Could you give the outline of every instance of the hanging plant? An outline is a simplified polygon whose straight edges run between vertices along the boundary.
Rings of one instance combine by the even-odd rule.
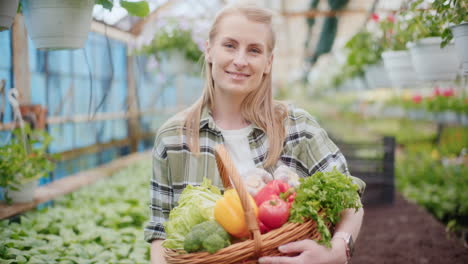
[[[163,59],[169,52],[176,50],[182,52],[185,58],[190,61],[197,63],[202,55],[200,45],[195,42],[192,36],[192,30],[184,28],[178,25],[170,24],[165,27],[157,31],[153,39],[150,44],[142,47],[137,53],[142,54],[153,56],[159,61]]]
[[[58,155],[51,155],[47,154],[47,148],[53,139],[44,131],[31,129],[28,124],[24,126],[23,135],[19,128],[14,130],[10,142],[0,147],[0,187],[17,191],[20,185],[37,179],[46,176],[49,172],[53,170],[55,166],[53,160],[57,159]],[[5,199],[10,202],[7,192]]]
[[[445,26],[442,32],[441,36],[443,41],[441,45],[443,47],[447,45],[453,38],[453,33],[448,25],[458,25],[464,22],[468,22],[468,3],[464,0],[435,0],[432,4],[441,20],[445,22]]]

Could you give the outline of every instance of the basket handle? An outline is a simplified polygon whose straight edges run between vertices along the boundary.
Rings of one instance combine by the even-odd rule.
[[[259,228],[255,214],[253,208],[250,203],[249,194],[233,162],[223,144],[219,144],[215,146],[215,153],[216,161],[220,176],[222,180],[223,184],[225,188],[231,187],[231,179],[240,198],[241,203],[244,210],[245,218],[248,228],[250,232],[253,236],[254,244],[254,251],[256,256],[259,257],[261,256],[261,251],[262,245],[261,236]]]

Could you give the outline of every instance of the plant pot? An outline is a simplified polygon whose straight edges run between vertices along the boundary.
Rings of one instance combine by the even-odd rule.
[[[190,66],[184,54],[178,50],[173,49],[164,54],[162,61],[161,67],[164,72],[170,75],[181,74],[187,73],[189,70]]]
[[[0,0],[0,31],[7,30],[12,26],[15,17],[17,12],[19,0]]]
[[[43,107],[40,105],[20,105],[19,108],[24,121],[26,121],[30,124],[31,128],[40,130],[45,129],[46,124],[47,112],[47,108]]]
[[[390,87],[390,81],[387,75],[387,73],[384,66],[382,62],[373,65],[369,65],[365,66],[364,71],[365,69],[365,77],[367,84],[368,88],[372,89],[381,88],[386,88]]]
[[[31,202],[35,199],[34,198],[35,191],[38,185],[38,180],[31,180],[33,181],[26,182],[18,186],[18,190],[16,191],[9,188],[6,188],[5,192],[8,197],[11,198],[13,203],[26,203]]]
[[[41,49],[78,49],[83,47],[87,39],[88,34],[90,30],[92,18],[92,10],[96,0],[22,0],[23,12],[28,33],[36,48]]]
[[[423,81],[453,81],[456,77],[459,65],[459,61],[457,57],[454,44],[450,42],[444,49],[440,48],[440,44],[443,40],[439,37],[433,37],[421,39],[414,43],[408,43],[408,48],[410,49],[411,59],[419,79]]]
[[[406,51],[386,51],[382,53],[382,57],[384,64],[386,70],[389,78],[393,86],[398,87],[413,87],[419,84],[419,80],[416,78],[416,74],[411,60],[409,51],[405,50]]]
[[[468,22],[465,22],[455,26],[452,26],[451,28],[454,38],[455,46],[457,53],[457,57],[461,59],[460,60],[462,64],[462,71],[464,75],[468,75]]]

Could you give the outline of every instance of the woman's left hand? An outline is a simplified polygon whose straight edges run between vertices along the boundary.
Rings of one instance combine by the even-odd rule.
[[[332,245],[332,249],[325,246],[320,245],[316,242],[312,240],[304,240],[283,245],[278,248],[281,253],[298,253],[298,256],[290,257],[283,256],[273,257],[263,257],[259,259],[259,263],[264,264],[343,264],[347,262],[346,251],[346,246],[344,240],[340,239],[335,239],[331,241]]]

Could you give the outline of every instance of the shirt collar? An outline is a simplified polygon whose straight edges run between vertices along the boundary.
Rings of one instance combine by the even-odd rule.
[[[200,122],[200,129],[201,129],[207,126],[208,128],[212,130],[220,133],[221,132],[217,126],[215,124],[214,119],[213,119],[211,110],[208,106],[204,106],[201,113]],[[253,131],[258,130],[258,131],[263,133],[264,131],[254,123],[252,123],[252,125]]]

